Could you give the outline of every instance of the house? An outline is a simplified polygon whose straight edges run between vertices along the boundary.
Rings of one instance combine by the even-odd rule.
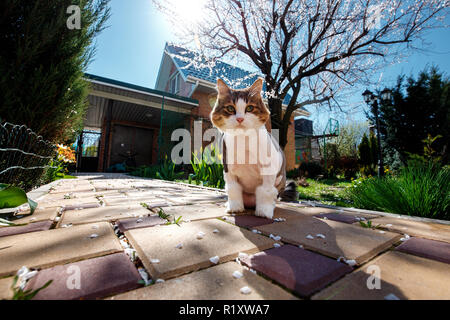
[[[211,94],[216,92],[216,78],[221,78],[229,83],[233,83],[235,89],[247,87],[255,81],[258,75],[223,62],[217,61],[213,68],[200,68],[196,63],[194,53],[186,49],[172,45],[166,44],[154,89],[144,87],[95,75],[85,74],[85,79],[92,84],[88,98],[89,106],[84,123],[84,129],[76,143],[78,153],[77,170],[82,172],[107,171],[124,162],[130,166],[152,165],[156,163],[166,155],[170,155],[171,150],[177,142],[171,141],[172,132],[176,129],[183,128],[189,130],[194,137],[194,127],[201,127],[203,132],[212,127],[209,117],[211,110]],[[309,116],[308,110],[300,109],[293,114],[288,136],[288,143],[285,149],[288,170],[295,168],[295,139],[294,116]],[[289,102],[290,96],[286,96],[283,106]]]

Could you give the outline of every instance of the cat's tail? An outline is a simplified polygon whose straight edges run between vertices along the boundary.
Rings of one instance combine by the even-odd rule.
[[[290,202],[297,201],[299,196],[297,189],[297,185],[296,182],[291,180],[286,182],[286,186],[283,191],[279,194],[279,199],[282,201],[286,202]]]

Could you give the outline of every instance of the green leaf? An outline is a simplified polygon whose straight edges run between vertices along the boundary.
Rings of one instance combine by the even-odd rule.
[[[20,188],[11,186],[4,184],[0,184],[0,209],[9,208],[14,208],[19,206],[27,202],[29,203],[30,207],[30,212],[32,215],[37,207],[38,203],[27,197],[26,193]]]

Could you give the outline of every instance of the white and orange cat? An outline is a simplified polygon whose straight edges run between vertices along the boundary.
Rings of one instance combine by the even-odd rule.
[[[242,212],[247,208],[255,208],[255,215],[272,219],[277,197],[284,189],[286,181],[285,156],[277,142],[267,130],[265,126],[270,117],[270,112],[263,101],[261,96],[263,81],[260,77],[249,88],[238,90],[230,89],[220,78],[217,82],[217,89],[218,95],[213,109],[211,113],[211,121],[223,134],[223,155],[225,187],[228,197],[227,212]]]

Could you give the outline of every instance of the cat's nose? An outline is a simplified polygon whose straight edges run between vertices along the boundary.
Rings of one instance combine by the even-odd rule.
[[[242,123],[244,120],[244,118],[238,117],[236,119],[237,122]]]

